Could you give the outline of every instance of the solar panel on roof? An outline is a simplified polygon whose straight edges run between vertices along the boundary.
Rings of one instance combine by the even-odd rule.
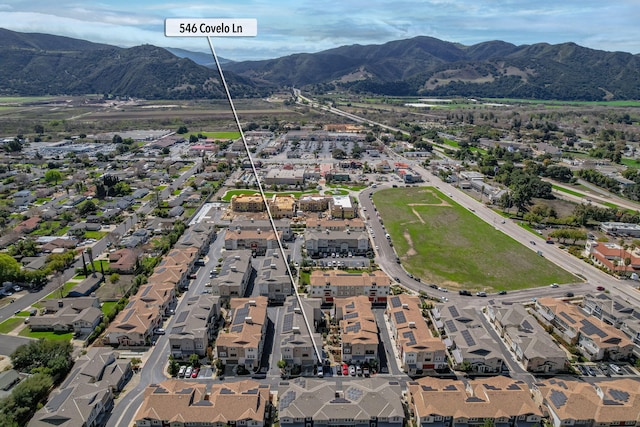
[[[456,318],[459,317],[459,313],[456,307],[454,306],[448,306],[448,309],[452,317]]]
[[[295,400],[296,395],[295,391],[291,390],[288,390],[284,395],[280,397],[279,402],[280,409],[284,409],[288,408],[292,401]]]
[[[398,312],[394,312],[394,316],[396,324],[402,324],[406,322],[406,318],[404,312],[400,311],[396,311]]]
[[[349,319],[356,318],[360,315],[359,314],[358,312],[350,312],[352,313],[348,313],[343,316],[344,319]]]
[[[360,389],[354,387],[350,387],[345,393],[345,397],[351,401],[356,401],[360,399],[363,395],[363,391]]]
[[[230,328],[230,332],[237,333],[242,332],[243,326],[242,322],[241,324],[233,326]]]
[[[529,320],[525,320],[522,322],[522,326],[526,329],[530,329],[529,330],[533,329],[533,326],[527,321]]]
[[[122,320],[122,322],[127,322],[130,318],[135,312],[136,311],[132,309],[127,312]]]
[[[397,308],[401,306],[401,302],[399,297],[395,296],[393,297],[392,297],[390,301],[393,308]]]
[[[557,408],[559,408],[565,405],[567,401],[568,400],[566,396],[563,392],[556,390],[552,390],[549,396],[550,399],[553,405]]]
[[[284,332],[288,332],[292,331],[293,325],[293,313],[288,313],[284,315],[282,331]]]
[[[468,330],[464,330],[462,331],[461,332],[462,336],[466,343],[469,347],[476,345],[476,343],[475,341]]]
[[[574,324],[577,322],[567,313],[565,312],[560,312],[560,316],[561,316],[566,319],[569,323]]]
[[[245,306],[237,309],[235,315],[234,314],[233,325],[241,323],[245,322],[244,321],[245,317],[247,317],[249,313],[249,308]]]
[[[407,331],[403,333],[403,336],[404,338],[409,340],[408,345],[412,345],[416,344],[415,336],[413,332],[414,331]]]
[[[352,325],[347,326],[346,331],[346,332],[351,333],[356,333],[360,331],[360,324],[359,322]]]
[[[521,388],[518,384],[514,383],[511,383],[507,388],[507,390],[521,390]]]
[[[592,323],[588,320],[586,319],[582,319],[581,322],[584,325],[581,329],[582,332],[587,335],[597,335],[601,338],[603,338],[607,336],[607,334]]]
[[[453,333],[458,331],[454,321],[452,320],[446,320],[444,323],[446,328],[449,333]]]
[[[617,401],[622,402],[628,402],[629,397],[630,397],[629,393],[621,390],[613,389],[609,389],[608,393],[611,397]]]
[[[176,320],[176,323],[184,323],[189,315],[189,312],[187,311],[184,311],[180,312]]]
[[[143,297],[147,295],[152,289],[152,287],[150,286],[146,286],[142,294],[141,293],[141,297]]]

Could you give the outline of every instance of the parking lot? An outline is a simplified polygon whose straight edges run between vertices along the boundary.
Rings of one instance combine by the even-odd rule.
[[[371,260],[369,258],[361,256],[355,256],[349,257],[336,254],[335,258],[330,256],[316,259],[314,261],[316,267],[326,267],[349,268],[369,268]]]
[[[573,366],[580,375],[586,377],[609,377],[632,376],[638,375],[636,371],[630,365],[622,363],[606,363],[602,362],[600,363],[596,363],[574,364]]]

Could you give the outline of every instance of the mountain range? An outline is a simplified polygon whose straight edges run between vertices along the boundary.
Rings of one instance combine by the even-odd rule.
[[[355,92],[397,96],[447,96],[579,100],[640,99],[640,55],[590,49],[571,43],[552,45],[545,43],[518,46],[501,41],[492,41],[466,46],[429,37],[422,36],[378,45],[350,45],[315,53],[302,53],[269,60],[235,62],[225,60],[222,66],[233,97],[249,97],[260,96],[285,87],[295,87],[321,92],[339,89]],[[217,72],[206,67],[212,65],[210,55],[146,45],[129,48],[123,48],[53,35],[19,33],[0,28],[0,94],[15,95],[74,94],[100,93],[156,99],[216,98],[225,96]]]

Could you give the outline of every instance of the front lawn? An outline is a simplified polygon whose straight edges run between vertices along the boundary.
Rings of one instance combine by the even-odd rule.
[[[23,324],[24,320],[23,318],[19,317],[12,317],[0,323],[0,334],[8,334],[21,324]]]
[[[20,336],[32,338],[37,339],[47,339],[59,341],[70,341],[73,336],[73,332],[63,333],[50,332],[44,331],[40,331],[32,332],[29,327],[25,327],[19,334]]]

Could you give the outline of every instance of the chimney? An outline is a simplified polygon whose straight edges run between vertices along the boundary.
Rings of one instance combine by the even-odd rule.
[[[412,321],[408,322],[409,329],[410,328],[416,328],[416,325],[414,321]]]
[[[277,265],[275,263],[271,263],[270,266],[271,269],[277,269]]]
[[[245,323],[249,324],[253,324],[252,317],[248,316],[247,317],[246,316],[244,320],[245,322]]]
[[[255,307],[257,305],[255,300],[249,300],[248,304],[250,305],[248,306],[253,306]]]
[[[237,268],[235,264],[230,266],[230,270],[233,272],[237,272]]]
[[[402,306],[403,309],[408,309],[409,307],[407,303],[403,303]]]
[[[302,312],[301,308],[299,307],[295,307],[294,309],[294,313],[299,314],[303,313]]]
[[[295,334],[300,334],[300,330],[299,326],[293,326],[292,328],[292,332]]]

